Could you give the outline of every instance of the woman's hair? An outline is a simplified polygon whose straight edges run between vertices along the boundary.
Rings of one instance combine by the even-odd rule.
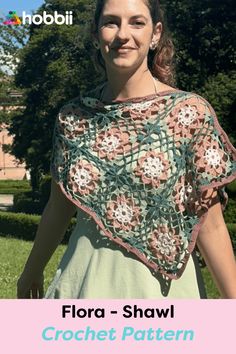
[[[167,29],[166,24],[164,20],[164,15],[163,11],[160,7],[159,0],[144,0],[150,12],[152,20],[154,27],[158,22],[162,22],[162,32],[160,40],[156,49],[154,50],[149,50],[148,57],[148,65],[151,72],[156,77],[162,82],[169,85],[175,85],[174,72],[174,66],[173,62],[174,52],[174,46],[171,38]],[[92,25],[92,34],[97,34],[100,16],[106,1],[107,0],[97,0],[95,12],[94,17],[94,21]],[[105,65],[104,60],[100,52],[97,49],[95,56],[95,66],[97,69],[102,68],[105,72]]]

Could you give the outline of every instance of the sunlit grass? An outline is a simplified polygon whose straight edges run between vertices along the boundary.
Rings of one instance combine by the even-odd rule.
[[[17,280],[23,269],[25,263],[27,259],[33,243],[25,241],[12,238],[0,237],[0,255],[1,253],[0,262],[0,298],[8,299],[12,299],[16,298],[16,284]],[[57,249],[47,266],[45,270],[45,289],[47,288],[56,270],[58,264],[65,250],[66,246],[60,245]]]

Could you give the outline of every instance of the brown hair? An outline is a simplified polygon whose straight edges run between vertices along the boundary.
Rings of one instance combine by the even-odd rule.
[[[175,84],[173,59],[174,55],[174,46],[171,38],[166,26],[164,19],[164,15],[163,11],[160,6],[159,0],[144,0],[150,12],[153,24],[155,26],[158,22],[162,22],[162,32],[160,40],[156,49],[154,50],[150,50],[148,54],[148,66],[153,75],[158,78],[162,82],[172,86]],[[94,17],[94,22],[92,25],[92,34],[97,34],[98,30],[99,19],[106,0],[97,0],[95,12]],[[95,54],[95,65],[96,69],[102,68],[105,73],[105,64],[100,51],[97,50]]]

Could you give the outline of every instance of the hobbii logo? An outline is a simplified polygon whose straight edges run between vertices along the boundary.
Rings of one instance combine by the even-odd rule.
[[[46,25],[50,25],[56,23],[54,24],[61,25],[65,24],[68,25],[72,25],[73,23],[73,12],[71,11],[67,11],[66,10],[65,15],[60,14],[59,15],[57,11],[54,11],[54,14],[49,14],[45,11],[44,10],[42,15],[38,14],[30,15],[31,14],[26,14],[26,11],[22,11],[22,24],[26,24],[27,23],[29,24],[40,25],[43,23]]]

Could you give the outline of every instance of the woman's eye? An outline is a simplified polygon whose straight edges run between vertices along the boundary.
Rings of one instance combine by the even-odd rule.
[[[114,26],[117,24],[115,22],[111,20],[112,21],[108,21],[104,23],[104,26]]]
[[[139,27],[141,27],[145,26],[145,23],[142,21],[136,21],[132,24]]]

